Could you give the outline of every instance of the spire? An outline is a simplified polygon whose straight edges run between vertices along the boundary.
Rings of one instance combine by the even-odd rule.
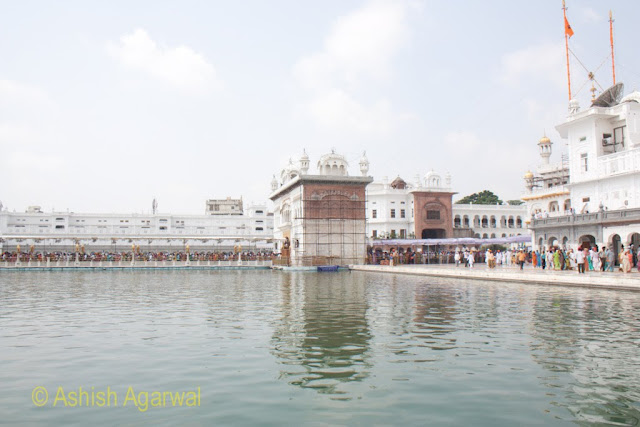
[[[369,163],[368,159],[366,155],[366,151],[364,151],[359,163],[360,169],[362,176],[367,176],[369,169]]]

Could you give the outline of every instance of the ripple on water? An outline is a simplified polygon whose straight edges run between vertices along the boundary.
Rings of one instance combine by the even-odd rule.
[[[0,374],[0,413],[7,424],[289,424],[293,423],[365,424],[544,425],[571,422],[601,425],[640,425],[640,335],[640,294],[601,290],[446,280],[362,273],[302,274],[264,271],[244,272],[122,272],[0,273],[0,352],[4,366]],[[35,385],[104,388],[108,386],[123,394],[129,386],[142,390],[186,390],[201,387],[203,407],[140,412],[132,408],[113,408],[109,413],[87,408],[71,411],[30,406],[28,397]]]

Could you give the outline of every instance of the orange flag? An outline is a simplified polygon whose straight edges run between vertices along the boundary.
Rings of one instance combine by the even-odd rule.
[[[571,37],[574,33],[566,17],[564,18],[565,24],[565,34],[569,37]]]

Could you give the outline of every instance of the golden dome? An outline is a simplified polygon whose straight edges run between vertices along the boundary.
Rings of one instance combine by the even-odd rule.
[[[534,177],[534,175],[531,171],[527,171],[524,176],[524,179],[530,179]]]
[[[549,143],[550,141],[550,140],[546,135],[542,137],[539,141],[539,143]]]

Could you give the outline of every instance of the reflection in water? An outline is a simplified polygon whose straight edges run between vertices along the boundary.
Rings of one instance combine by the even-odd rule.
[[[458,313],[456,306],[456,298],[451,292],[436,288],[418,288],[416,292],[415,315],[414,319],[415,327],[414,335],[416,339],[422,340],[425,345],[433,350],[450,350],[456,348],[456,338],[453,333],[458,329],[455,324],[456,316]]]
[[[640,338],[638,334],[638,307],[634,307],[624,299],[630,294],[623,292],[608,295],[615,295],[615,299],[606,299],[598,295],[582,295],[568,294],[560,296],[550,296],[539,292],[533,312],[531,354],[533,359],[548,372],[539,378],[542,384],[555,392],[548,395],[555,397],[549,404],[558,407],[566,407],[574,416],[578,422],[601,425],[637,425],[640,420],[640,382],[637,375],[637,368],[640,363]]]
[[[367,307],[365,296],[365,285],[363,277],[347,281],[341,280],[342,276],[349,273],[328,274],[284,273],[281,288],[282,317],[276,326],[272,340],[272,350],[283,365],[281,376],[287,378],[290,384],[315,389],[320,393],[335,394],[346,394],[340,388],[340,384],[355,381],[359,381],[368,376],[366,355],[371,337],[366,317]]]

